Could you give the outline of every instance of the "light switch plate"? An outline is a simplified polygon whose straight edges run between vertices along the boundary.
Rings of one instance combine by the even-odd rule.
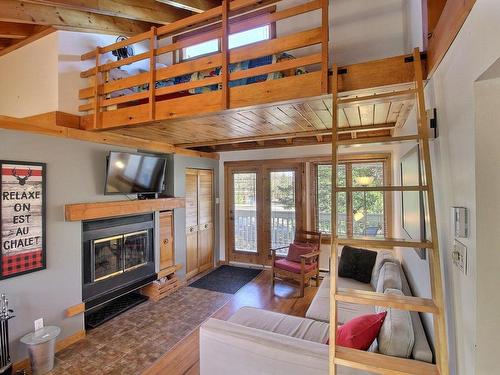
[[[43,328],[44,327],[44,323],[43,318],[40,318],[34,321],[34,325],[35,331],[36,331]]]
[[[469,233],[469,227],[468,229],[469,223],[468,212],[467,208],[463,207],[453,207],[454,223],[454,230],[456,238],[467,238]]]
[[[453,263],[460,271],[466,275],[467,273],[467,247],[462,243],[456,240],[454,240],[454,244],[452,253],[452,257]]]

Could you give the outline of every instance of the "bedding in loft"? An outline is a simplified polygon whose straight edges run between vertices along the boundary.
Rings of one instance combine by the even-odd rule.
[[[288,53],[281,53],[244,61],[229,65],[230,72],[235,72],[254,68],[296,58]],[[244,85],[296,75],[307,73],[304,67],[298,67],[298,68],[250,77],[240,79],[229,82],[229,87],[234,87]],[[155,87],[161,88],[194,81],[216,76],[221,75],[221,67],[212,69],[183,75],[170,79],[157,81]],[[216,84],[207,86],[195,88],[190,90],[168,95],[170,98],[214,91],[220,89],[220,84]],[[112,92],[109,97],[117,97],[149,90],[149,84],[145,84],[139,86]],[[124,70],[118,69],[111,70],[107,79],[108,82],[125,78],[131,76]],[[162,64],[157,64],[158,69],[166,66]],[[146,72],[142,69],[140,73]]]

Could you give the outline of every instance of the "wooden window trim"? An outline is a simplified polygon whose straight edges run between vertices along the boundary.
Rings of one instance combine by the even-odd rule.
[[[375,162],[379,161],[384,163],[384,186],[392,186],[392,159],[390,153],[368,153],[366,154],[341,154],[338,158],[339,164],[346,163],[346,186],[352,183],[352,164],[356,163],[371,162]],[[310,230],[317,230],[317,216],[318,212],[317,203],[317,165],[331,165],[331,157],[324,158],[318,158],[311,160],[310,175],[310,203],[311,211],[310,224]],[[391,239],[393,231],[393,217],[392,192],[384,192],[384,227],[385,231],[384,236]],[[346,201],[347,218],[347,225],[348,237],[352,232],[352,199],[348,196],[353,193],[347,192],[346,196],[347,202]],[[331,234],[324,233],[322,243],[331,243]]]
[[[213,25],[208,25],[195,30],[186,32],[172,37],[172,43],[176,43],[176,42],[220,28],[219,24],[211,24]],[[259,16],[263,14],[272,13],[276,12],[277,7],[274,5],[269,7],[261,9],[235,17],[230,20],[230,23],[236,23]],[[212,53],[208,53],[203,55],[199,55],[189,59],[183,59],[183,49],[178,50],[176,53],[173,53],[173,63],[175,64],[192,60],[211,55],[211,54],[220,53],[221,51],[221,41],[222,40],[218,39],[218,51]],[[276,22],[272,22],[274,23],[269,24],[270,28],[270,39],[276,39]]]

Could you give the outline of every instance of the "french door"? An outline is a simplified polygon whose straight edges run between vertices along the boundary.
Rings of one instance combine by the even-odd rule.
[[[302,178],[304,173],[302,163],[288,163],[278,161],[277,163],[260,165],[249,163],[226,163],[226,258],[230,261],[259,264],[269,264],[270,249],[285,246],[292,242],[297,228],[302,228],[302,208],[303,200]]]

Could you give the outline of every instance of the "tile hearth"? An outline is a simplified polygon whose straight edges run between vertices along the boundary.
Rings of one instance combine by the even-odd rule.
[[[62,351],[56,354],[56,365],[50,375],[107,374],[139,374],[150,366],[228,301],[232,295],[189,287],[184,287],[158,302],[148,301],[126,312],[104,324],[88,332],[86,338]]]

